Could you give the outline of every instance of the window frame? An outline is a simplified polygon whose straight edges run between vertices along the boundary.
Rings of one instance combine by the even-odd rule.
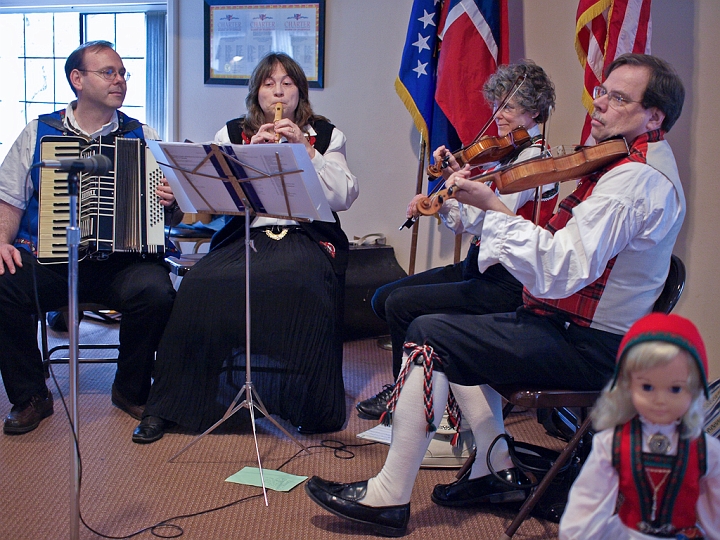
[[[74,12],[83,14],[136,12],[141,11],[166,11],[165,66],[165,121],[163,126],[153,126],[164,140],[172,139],[176,133],[176,121],[175,117],[176,101],[176,87],[177,71],[176,62],[178,46],[178,0],[158,0],[154,1],[120,0],[74,0],[73,4],[68,4],[67,0],[10,0],[13,4],[0,6],[0,14],[48,12]]]

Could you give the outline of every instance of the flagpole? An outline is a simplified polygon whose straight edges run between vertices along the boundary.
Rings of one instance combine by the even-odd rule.
[[[425,164],[425,156],[426,144],[423,136],[421,132],[420,141],[420,146],[418,162],[418,168],[416,184],[416,195],[423,193],[423,183]],[[418,236],[418,229],[420,220],[416,220],[413,225],[412,230],[411,243],[410,258],[408,270],[408,275],[414,275],[415,270]]]
[[[454,263],[457,264],[460,260],[461,255],[462,243],[463,233],[455,234],[454,255]]]

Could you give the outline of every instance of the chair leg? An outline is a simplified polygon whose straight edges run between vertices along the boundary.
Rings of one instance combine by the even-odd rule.
[[[40,317],[41,337],[41,352],[44,374],[46,379],[48,379],[50,375],[49,370],[49,361],[50,357],[49,352],[47,326],[47,322],[46,320],[47,314],[43,312]]]
[[[511,402],[507,402],[503,408],[502,413],[503,419],[506,419],[509,414],[513,411],[514,406]]]
[[[456,478],[459,480],[464,476],[468,469],[470,469],[476,459],[477,449],[473,448],[465,462],[460,469],[456,474]]]
[[[556,476],[558,472],[568,460],[583,438],[586,433],[591,427],[592,418],[588,416],[565,447],[558,458],[548,472],[528,498],[523,504],[518,513],[511,524],[500,538],[500,540],[508,540],[513,537],[518,528],[530,513]]]

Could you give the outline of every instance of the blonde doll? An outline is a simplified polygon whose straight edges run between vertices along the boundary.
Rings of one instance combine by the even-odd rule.
[[[707,395],[707,356],[701,336],[692,322],[679,316],[654,313],[637,321],[622,340],[618,352],[615,376],[604,390],[592,414],[594,427],[599,432],[594,436],[592,450],[569,494],[569,502],[560,523],[560,540],[687,538],[720,539],[720,441],[703,433],[703,403]]]

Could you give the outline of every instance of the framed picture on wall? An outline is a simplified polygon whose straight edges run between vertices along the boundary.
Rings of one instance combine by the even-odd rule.
[[[324,50],[325,0],[298,1],[270,0],[204,0],[205,51],[204,72],[206,84],[222,84],[247,85],[250,75],[260,59],[269,52],[284,52],[293,58],[304,70],[311,88],[324,88]]]

